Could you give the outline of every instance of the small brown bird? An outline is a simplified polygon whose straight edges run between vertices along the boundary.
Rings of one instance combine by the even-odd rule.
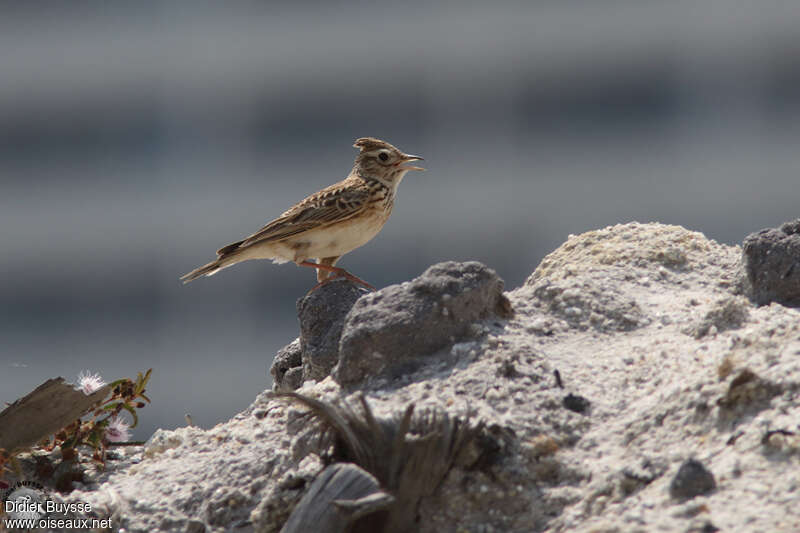
[[[391,214],[398,185],[408,171],[425,169],[407,163],[423,159],[418,156],[406,154],[390,144],[375,138],[367,137],[356,139],[354,147],[361,149],[347,178],[304,199],[249,237],[217,250],[217,259],[186,274],[181,279],[185,284],[202,276],[210,276],[229,266],[251,259],[271,259],[278,264],[292,261],[298,265],[316,268],[318,284],[313,290],[335,277],[345,277],[374,290],[371,285],[335,265],[341,256],[367,243],[381,230]]]

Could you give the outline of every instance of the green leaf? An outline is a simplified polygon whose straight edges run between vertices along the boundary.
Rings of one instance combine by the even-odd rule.
[[[143,375],[140,373],[138,373],[134,391],[137,395],[143,393],[152,373],[152,367]]]

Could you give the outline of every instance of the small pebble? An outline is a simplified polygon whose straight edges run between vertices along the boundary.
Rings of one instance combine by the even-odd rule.
[[[581,396],[570,393],[564,397],[562,402],[564,407],[569,410],[579,413],[583,413],[587,411],[590,406],[590,401],[585,398]]]
[[[713,474],[699,461],[695,459],[689,459],[682,464],[675,476],[670,483],[669,491],[671,498],[681,500],[690,499],[700,495],[708,493],[716,488],[716,483]]]

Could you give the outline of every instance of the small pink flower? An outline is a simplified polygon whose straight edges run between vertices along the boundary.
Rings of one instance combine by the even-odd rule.
[[[130,435],[129,424],[124,419],[117,417],[113,417],[110,421],[105,431],[105,437],[110,442],[124,442],[130,440]]]
[[[94,374],[87,370],[79,373],[77,389],[83,391],[85,395],[89,395],[106,385],[106,384],[99,374]]]

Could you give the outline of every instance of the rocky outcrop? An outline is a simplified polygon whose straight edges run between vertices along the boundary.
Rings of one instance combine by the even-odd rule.
[[[304,380],[321,380],[328,376],[339,360],[339,344],[346,318],[353,305],[368,291],[347,279],[328,283],[297,301],[298,313],[300,324],[300,346]]]
[[[503,294],[503,282],[494,271],[479,263],[473,262],[464,263],[448,262],[432,266],[419,277],[408,283],[391,286],[359,299],[346,318],[340,343],[338,364],[333,374],[334,380],[343,385],[355,385],[369,377],[384,376],[390,380],[412,372],[422,356],[431,354],[473,334],[471,326],[489,318],[508,318],[513,315],[509,301]]]
[[[502,294],[502,283],[490,269],[477,263],[443,263],[413,281],[360,296],[342,282],[331,283],[300,304],[301,322],[324,321],[301,325],[301,339],[285,349],[273,368],[276,382],[310,400],[300,403],[263,392],[246,411],[210,430],[190,427],[156,433],[142,450],[127,449],[102,472],[87,473],[84,486],[64,498],[90,502],[94,513],[110,516],[127,531],[277,532],[286,524],[295,530],[338,508],[385,528],[387,516],[415,517],[392,525],[391,531],[451,532],[730,531],[797,531],[800,520],[796,497],[800,481],[800,430],[800,311],[775,302],[759,306],[738,294],[746,284],[741,247],[722,245],[678,226],[630,223],[572,236],[544,260],[523,286]],[[326,491],[335,479],[361,480],[353,490]],[[423,486],[414,482],[419,471],[432,475]],[[330,469],[345,462],[356,466]]]
[[[290,391],[299,388],[305,380],[304,378],[301,342],[299,337],[289,344],[280,349],[277,353],[271,364],[270,371],[273,381],[273,388],[277,391]]]
[[[280,351],[271,368],[276,390],[294,390],[307,380],[320,380],[331,374],[338,383],[345,386],[363,385],[365,379],[391,381],[408,373],[424,362],[422,358],[475,333],[474,325],[489,318],[506,319],[513,315],[510,303],[503,293],[503,282],[494,271],[477,262],[447,262],[432,266],[411,282],[390,286],[370,294],[346,278],[328,283],[298,301],[301,336]]]

